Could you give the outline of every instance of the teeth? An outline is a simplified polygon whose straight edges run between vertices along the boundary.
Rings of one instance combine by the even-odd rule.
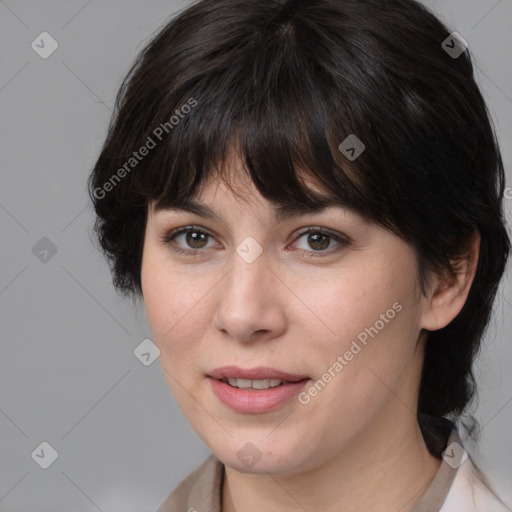
[[[223,379],[224,382],[228,382],[231,386],[247,390],[251,389],[260,390],[276,387],[284,383],[284,381],[276,379],[263,379],[257,380],[243,379],[229,378],[227,379]]]

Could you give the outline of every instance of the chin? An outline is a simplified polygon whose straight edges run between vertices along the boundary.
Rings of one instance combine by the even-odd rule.
[[[218,447],[220,449],[211,449],[215,456],[227,466],[239,472],[249,474],[262,474],[269,473],[286,475],[294,472],[297,467],[304,463],[303,459],[304,455],[300,450],[290,446],[288,450],[281,446],[279,451],[269,444],[265,445],[264,442],[256,443],[248,441],[244,441],[239,443],[232,443],[228,446]],[[300,452],[300,461],[297,456]]]

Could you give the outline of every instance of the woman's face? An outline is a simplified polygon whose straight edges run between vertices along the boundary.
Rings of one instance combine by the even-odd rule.
[[[214,212],[217,218],[203,216],[183,210],[149,210],[144,245],[141,280],[147,316],[167,382],[187,420],[216,456],[230,467],[245,472],[268,472],[285,474],[311,469],[348,450],[370,434],[384,439],[403,417],[413,421],[422,361],[418,343],[425,301],[418,288],[416,259],[412,249],[395,235],[338,205],[318,213],[276,218],[276,209],[258,193],[252,184],[244,180],[245,199],[237,199],[222,182],[210,182],[196,200]],[[252,377],[259,382],[230,381],[237,386],[267,387],[287,379],[286,383],[274,389],[241,390],[220,381],[223,367],[231,367],[231,377]],[[186,226],[196,226],[166,242],[161,239]]]

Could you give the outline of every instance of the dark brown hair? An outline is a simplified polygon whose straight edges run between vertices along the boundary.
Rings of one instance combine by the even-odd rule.
[[[451,270],[465,250],[470,236],[476,229],[481,235],[480,255],[476,275],[464,307],[449,325],[428,335],[419,396],[418,419],[430,450],[438,456],[442,447],[439,425],[446,414],[460,415],[476,393],[472,365],[489,321],[493,302],[511,248],[503,217],[504,169],[490,116],[475,80],[469,49],[454,57],[442,44],[451,34],[444,24],[424,7],[414,0],[319,0],[205,0],[190,6],[164,26],[141,51],[119,90],[106,141],[88,182],[89,192],[97,216],[95,231],[112,268],[114,286],[122,293],[140,296],[142,251],[148,203],[154,199],[162,206],[173,206],[194,195],[213,173],[227,180],[221,169],[231,149],[236,151],[246,172],[264,198],[278,205],[323,206],[323,198],[306,187],[306,177],[337,201],[396,234],[412,246],[417,256],[419,282],[424,293],[429,273]],[[366,147],[356,160],[340,144],[354,134]]]

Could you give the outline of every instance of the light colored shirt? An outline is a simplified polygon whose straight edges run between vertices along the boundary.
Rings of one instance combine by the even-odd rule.
[[[476,467],[470,457],[466,454],[455,425],[448,439],[442,462],[429,486],[416,502],[411,512],[511,512],[511,510],[490,491],[479,477]],[[221,504],[225,467],[221,461],[211,454],[200,466],[186,477],[163,502],[157,512],[221,512]]]

